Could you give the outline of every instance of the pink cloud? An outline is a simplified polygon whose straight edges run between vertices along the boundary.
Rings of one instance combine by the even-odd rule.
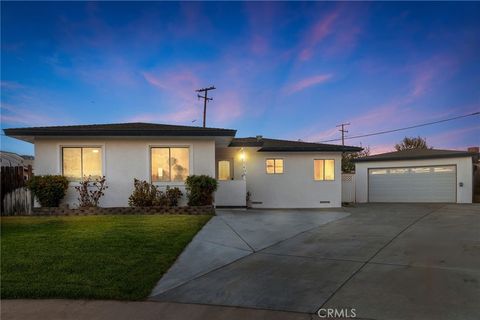
[[[461,149],[466,151],[466,147],[463,146],[464,142],[467,138],[472,136],[477,137],[477,146],[480,145],[480,124],[475,124],[475,125],[458,129],[455,129],[444,131],[438,134],[427,136],[427,142],[432,145],[436,148],[461,148],[458,146],[462,146]]]
[[[177,110],[172,112],[166,113],[153,113],[139,114],[128,118],[127,121],[130,122],[148,122],[170,124],[168,123],[179,124],[192,123],[193,120],[196,120],[196,124],[201,123],[199,120],[201,111],[200,108],[187,108],[185,109]]]
[[[340,137],[340,133],[337,127],[326,130],[325,130],[318,132],[311,132],[314,130],[310,130],[310,132],[300,134],[302,140],[307,141],[316,142],[324,140],[334,139]]]
[[[409,95],[410,99],[418,98],[424,95],[433,89],[433,87],[449,78],[458,70],[459,64],[458,58],[455,56],[444,54],[439,54],[418,63],[411,64],[405,71],[411,75],[411,87]]]
[[[161,73],[143,72],[144,79],[152,86],[158,89],[160,94],[164,97],[167,102],[168,109],[159,110],[158,113],[152,113],[136,115],[128,119],[128,121],[156,122],[167,123],[178,123],[191,124],[193,120],[196,120],[195,124],[201,125],[203,116],[203,104],[202,100],[197,98],[197,93],[194,91],[205,85],[191,70],[181,70],[179,71],[169,71]],[[207,126],[221,126],[241,117],[244,113],[244,109],[241,94],[234,90],[226,90],[220,88],[211,93],[214,100],[209,102],[207,106]],[[235,83],[233,83],[234,88],[241,86]]]
[[[332,74],[322,74],[318,75],[302,79],[288,86],[284,89],[284,92],[288,95],[301,91],[313,86],[324,83],[332,78]]]
[[[418,97],[422,95],[429,89],[432,79],[434,76],[435,72],[431,69],[429,70],[422,70],[417,73],[414,78],[412,82],[413,82],[413,87],[411,93],[412,97]]]
[[[209,111],[206,116],[209,117],[216,123],[220,126],[224,123],[229,123],[241,117],[244,113],[244,109],[242,100],[241,96],[238,92],[234,91],[228,91],[224,92],[219,92],[212,103],[208,107]]]
[[[262,55],[267,53],[269,49],[269,44],[267,40],[263,37],[259,35],[254,35],[250,44],[250,48],[253,53],[258,55]]]
[[[53,118],[42,113],[38,113],[34,111],[27,109],[23,107],[2,102],[0,106],[1,112],[1,122],[10,124],[19,125],[35,126],[48,125],[59,123],[61,123],[61,120]]]
[[[394,144],[396,143],[387,143],[385,144],[374,144],[371,146],[369,146],[370,150],[370,155],[374,155],[377,154],[390,152],[395,151],[394,148]]]
[[[299,60],[304,61],[308,60],[312,57],[315,46],[328,36],[333,30],[333,26],[339,16],[338,10],[331,12],[320,20],[316,22],[308,32],[306,36],[303,41],[302,48],[299,55]]]
[[[200,80],[190,71],[179,71],[177,72],[167,72],[162,74],[156,75],[150,72],[144,72],[142,73],[146,81],[150,84],[162,90],[170,90],[176,93],[186,90],[194,90],[199,88]]]
[[[251,35],[247,46],[253,54],[261,56],[267,54],[271,48],[269,39],[273,37],[274,33],[278,31],[278,18],[279,14],[282,10],[283,4],[279,2],[274,5],[272,3],[264,2],[245,2],[244,5],[247,19]]]

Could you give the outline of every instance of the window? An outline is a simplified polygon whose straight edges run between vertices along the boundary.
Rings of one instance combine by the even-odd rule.
[[[314,162],[314,180],[323,181],[327,180],[328,181],[334,180],[335,172],[335,164],[334,160],[323,160],[315,159]]]
[[[218,161],[218,180],[230,180],[231,178],[231,168],[230,161],[228,160],[222,160]]]
[[[69,181],[79,181],[86,177],[90,176],[95,179],[102,177],[102,154],[101,148],[97,147],[62,147],[62,173]]]
[[[266,173],[269,174],[282,174],[284,171],[284,163],[283,159],[266,159]]]
[[[151,149],[151,182],[183,182],[189,175],[189,147],[156,147]]]

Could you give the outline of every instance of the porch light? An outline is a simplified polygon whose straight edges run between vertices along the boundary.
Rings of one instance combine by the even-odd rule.
[[[240,154],[240,159],[243,161],[245,161],[245,152],[242,150]]]

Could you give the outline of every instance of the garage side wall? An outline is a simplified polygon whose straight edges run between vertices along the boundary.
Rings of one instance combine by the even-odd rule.
[[[470,157],[465,157],[461,158],[452,158],[434,159],[399,161],[392,161],[360,162],[355,164],[356,170],[356,202],[363,203],[368,202],[368,169],[379,168],[390,168],[424,166],[437,166],[456,165],[457,175],[457,186],[456,184],[457,193],[456,198],[458,203],[472,203],[472,161]],[[463,187],[460,187],[459,183],[463,183]]]

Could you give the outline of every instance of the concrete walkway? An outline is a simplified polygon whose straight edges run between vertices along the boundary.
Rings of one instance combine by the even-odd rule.
[[[162,278],[153,290],[151,295],[153,298],[167,291],[247,256],[274,244],[316,227],[349,216],[341,209],[335,210],[277,210],[273,211],[265,210],[217,210],[217,216],[213,217],[196,236],[183,252],[174,264]]]
[[[480,205],[402,204],[369,204],[348,208],[352,215],[323,224],[303,226],[303,230],[272,243],[267,243],[268,236],[261,235],[249,244],[256,251],[221,267],[213,270],[153,297],[154,300],[288,311],[314,314],[321,308],[355,308],[358,319],[477,319],[480,312],[478,300],[480,296]],[[259,221],[252,219],[251,225],[247,218],[236,220],[237,225],[254,227]],[[249,232],[245,230],[239,234],[243,239]],[[257,232],[262,233],[264,229],[260,227]]]

